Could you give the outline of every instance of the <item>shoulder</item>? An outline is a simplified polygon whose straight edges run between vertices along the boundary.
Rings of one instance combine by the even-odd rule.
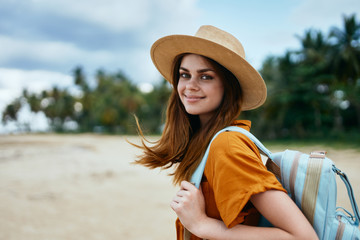
[[[211,152],[216,151],[249,151],[254,153],[259,156],[259,152],[256,146],[248,137],[241,133],[233,131],[226,131],[221,133],[215,138],[211,144],[210,150]]]
[[[213,141],[210,147],[209,151],[208,160],[206,165],[208,169],[214,171],[217,169],[228,169],[240,168],[244,169],[251,165],[253,167],[262,167],[263,165],[259,151],[256,146],[248,137],[241,133],[232,131],[220,133]]]

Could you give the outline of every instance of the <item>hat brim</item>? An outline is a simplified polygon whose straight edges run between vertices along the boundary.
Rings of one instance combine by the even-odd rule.
[[[239,82],[242,90],[243,97],[242,110],[249,110],[254,109],[260,106],[266,101],[267,91],[265,83],[261,76],[246,60],[236,53],[221,45],[199,37],[184,35],[171,35],[158,39],[153,45],[151,49],[151,57],[154,64],[161,74],[167,81],[171,82],[174,68],[174,61],[180,54],[191,53],[201,55],[213,59],[233,73]]]

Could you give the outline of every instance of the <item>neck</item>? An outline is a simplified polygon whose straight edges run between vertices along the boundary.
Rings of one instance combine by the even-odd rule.
[[[199,116],[201,127],[202,128],[207,125],[210,120],[212,116],[212,115],[203,115]]]

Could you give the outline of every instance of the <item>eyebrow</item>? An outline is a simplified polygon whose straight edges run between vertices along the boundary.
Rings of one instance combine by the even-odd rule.
[[[207,68],[203,69],[197,70],[198,73],[202,73],[210,71],[215,72],[214,70],[209,68]],[[191,72],[189,70],[183,67],[181,67],[179,69],[187,72]]]

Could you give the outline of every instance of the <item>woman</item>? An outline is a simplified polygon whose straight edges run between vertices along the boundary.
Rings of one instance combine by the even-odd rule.
[[[236,120],[242,110],[250,110],[261,106],[266,98],[266,86],[260,75],[245,59],[245,54],[241,43],[230,34],[212,26],[202,26],[194,36],[174,35],[161,38],[153,44],[151,51],[152,60],[159,71],[173,86],[173,92],[169,100],[164,131],[159,141],[148,147],[144,141],[141,147],[145,152],[136,162],[151,168],[169,168],[175,164],[174,183],[180,184],[180,189],[170,204],[178,217],[176,224],[177,232],[177,239],[317,239],[315,232],[307,220],[286,193],[274,175],[267,170],[262,163],[258,149],[248,138],[237,132],[223,132],[213,141],[205,168],[200,191],[188,181],[201,159],[209,142],[216,132],[229,125],[235,125],[250,130],[250,122]],[[276,227],[270,228],[256,227],[260,213]]]

